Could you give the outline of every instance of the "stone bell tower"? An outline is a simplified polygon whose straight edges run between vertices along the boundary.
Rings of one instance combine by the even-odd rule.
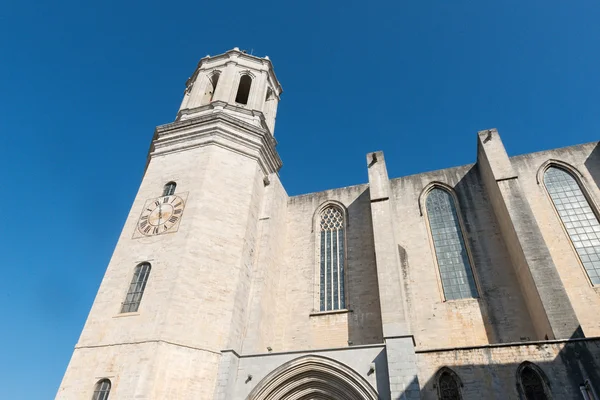
[[[235,48],[221,55],[203,58],[187,82],[183,101],[174,122],[156,128],[143,179],[58,392],[56,399],[190,399],[212,399],[216,397],[219,365],[223,368],[222,349],[239,351],[248,313],[247,307],[258,235],[259,212],[265,197],[265,187],[275,178],[281,165],[273,135],[277,107],[282,90],[269,59],[253,56]]]

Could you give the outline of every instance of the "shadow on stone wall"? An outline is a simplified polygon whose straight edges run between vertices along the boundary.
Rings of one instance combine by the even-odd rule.
[[[347,293],[348,308],[352,310],[348,315],[348,339],[352,345],[378,344],[383,342],[383,338],[376,265],[370,205],[370,193],[368,188],[348,206],[347,249],[347,283],[346,287]]]
[[[596,186],[600,188],[600,142],[598,142],[594,149],[584,163],[587,169],[594,180]]]
[[[487,364],[439,365],[432,378],[426,382],[421,382],[421,400],[438,400],[437,371],[445,366],[456,373],[462,385],[460,389],[463,400],[496,399],[500,400],[525,399],[520,392],[517,381],[517,370],[524,361],[530,361],[542,370],[549,392],[549,399],[570,400],[582,400],[581,387],[588,379],[596,393],[600,393],[600,340],[577,339],[579,334],[576,330],[572,335],[576,340],[567,343],[552,361],[536,362],[533,356],[529,359],[519,359],[511,363],[497,363],[498,357],[504,350],[506,358],[517,358],[515,349],[524,346],[535,347],[537,353],[542,355],[549,352],[548,348],[552,343],[537,342],[529,345],[525,342],[508,346],[457,349],[445,351],[422,351],[417,354],[420,364],[442,358],[455,360],[459,364],[461,359],[476,358],[488,360]],[[392,400],[400,400],[401,396]]]
[[[524,339],[535,340],[533,326],[526,308],[526,303],[520,290],[520,286],[507,249],[500,233],[500,229],[480,175],[477,165],[473,165],[454,187],[458,200],[465,227],[466,240],[473,259],[473,269],[479,284],[479,304],[485,328],[489,343],[508,342],[516,342]],[[499,255],[504,255],[504,259],[499,259]]]

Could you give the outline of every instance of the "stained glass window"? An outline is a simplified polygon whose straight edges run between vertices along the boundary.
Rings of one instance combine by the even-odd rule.
[[[596,215],[590,205],[576,179],[568,172],[560,168],[550,166],[544,174],[544,182],[548,192],[582,263],[593,285],[600,284],[600,224]]]
[[[521,371],[520,375],[521,383],[524,394],[526,400],[547,400],[548,398],[546,394],[543,381],[541,377],[533,368],[529,366],[525,366]]]
[[[134,312],[138,310],[144,291],[151,267],[149,263],[143,263],[136,266],[134,273],[126,298],[122,306],[121,313]]]
[[[107,379],[103,379],[96,384],[92,400],[108,400],[111,387],[111,382]]]
[[[445,299],[450,300],[466,298],[474,298],[478,296],[473,274],[471,267],[453,198],[450,193],[443,189],[435,188],[429,192],[426,202],[426,208],[442,283]]]
[[[345,309],[344,276],[344,268],[345,256],[344,252],[345,244],[345,239],[344,218],[342,210],[337,207],[331,206],[324,209],[321,214],[320,221],[320,310],[323,311]]]
[[[440,376],[438,382],[439,389],[438,391],[440,400],[461,400],[459,388],[459,384],[452,374],[448,372],[443,372]]]

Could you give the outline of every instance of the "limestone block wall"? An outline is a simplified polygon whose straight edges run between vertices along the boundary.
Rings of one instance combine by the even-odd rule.
[[[313,349],[348,346],[348,340],[355,345],[382,343],[381,320],[369,198],[367,184],[288,198],[287,206],[286,228],[286,243],[281,268],[284,272],[280,274],[275,303],[275,336],[271,345],[274,351],[283,351],[305,349]],[[348,218],[346,229],[347,244],[346,267],[346,288],[348,312],[323,314],[315,313],[318,309],[318,285],[317,276],[319,267],[317,249],[318,222],[315,221],[317,209],[326,202],[334,200],[346,206]]]
[[[558,272],[583,330],[586,336],[600,336],[600,320],[597,313],[600,308],[600,289],[592,286],[563,225],[543,184],[543,167],[547,165],[548,161],[556,160],[574,168],[574,172],[582,182],[585,190],[596,207],[600,202],[600,191],[598,187],[600,172],[600,155],[597,142],[522,155],[510,158],[514,168],[518,172],[519,180],[539,226],[544,240],[547,245]]]
[[[533,336],[533,328],[520,291],[510,259],[478,170],[474,164],[394,179],[390,180],[395,202],[396,236],[401,254],[403,274],[412,330],[418,349],[464,346],[468,345],[515,341]],[[478,284],[479,298],[445,301],[438,275],[434,249],[427,226],[427,217],[420,211],[421,192],[433,182],[441,182],[453,188],[458,200],[458,206],[464,222],[465,241],[471,252],[475,277]]]
[[[517,389],[517,369],[522,362],[528,361],[537,365],[546,376],[552,398],[564,400],[578,400],[583,398],[579,387],[588,379],[592,382],[599,382],[598,372],[600,368],[600,341],[596,340],[569,342],[551,341],[532,344],[517,344],[502,346],[491,346],[433,351],[417,351],[417,359],[421,389],[421,400],[438,400],[438,395],[435,375],[444,365],[456,373],[463,385],[460,389],[463,400],[495,399],[500,400],[517,400],[521,398]]]
[[[111,380],[111,396],[118,399],[151,398],[190,398],[206,400],[212,399],[212,390],[216,376],[213,372],[213,367],[218,361],[219,354],[187,348],[157,341],[134,343],[95,348],[81,348],[75,351],[56,398],[62,400],[91,399],[95,385],[100,379],[107,378]]]
[[[158,387],[180,380],[162,367],[176,363],[168,357],[181,352],[179,345],[195,350],[177,361],[194,367],[192,382],[203,382],[203,389],[194,393],[195,398],[209,398],[217,371],[220,349],[240,346],[244,332],[257,236],[257,226],[264,187],[263,176],[256,161],[216,146],[206,146],[152,158],[141,185],[77,346],[87,351],[76,349],[60,389],[71,396],[94,386],[88,380],[95,376],[88,364],[99,370],[114,371],[113,376],[130,375],[144,361],[152,363],[157,368],[152,385]],[[177,181],[177,193],[188,200],[177,232],[151,237],[135,237],[136,224],[147,199],[161,197],[164,184],[170,181]],[[120,314],[121,303],[124,299],[136,265],[144,261],[150,262],[152,267],[138,313]],[[169,343],[175,347],[164,349],[166,360],[158,360],[160,352],[147,350],[143,361],[128,357],[124,344]],[[125,393],[134,392],[140,383],[130,378],[118,384]],[[114,360],[106,359],[104,355],[108,348],[116,348]],[[176,398],[181,396],[166,395],[162,398]],[[167,387],[165,393],[175,390]]]
[[[266,188],[261,211],[258,220],[259,227],[258,234],[258,242],[251,284],[251,290],[248,309],[249,316],[245,327],[244,340],[242,350],[243,354],[266,352],[267,346],[273,346],[277,329],[278,305],[280,301],[278,287],[281,277],[287,273],[283,268],[287,229],[287,211],[288,197],[277,175],[273,174],[268,177],[269,183]]]

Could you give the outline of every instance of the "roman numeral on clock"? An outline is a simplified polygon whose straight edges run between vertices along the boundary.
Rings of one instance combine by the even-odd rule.
[[[178,222],[177,221],[179,217],[175,216],[172,216],[168,221],[172,223]]]

